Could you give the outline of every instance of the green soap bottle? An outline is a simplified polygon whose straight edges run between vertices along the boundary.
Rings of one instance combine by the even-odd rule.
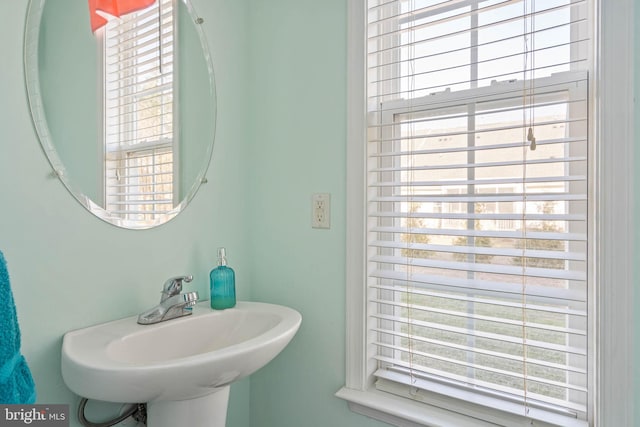
[[[235,273],[233,269],[227,266],[226,253],[225,248],[218,248],[218,266],[210,272],[210,304],[212,309],[222,310],[236,306],[235,285]]]

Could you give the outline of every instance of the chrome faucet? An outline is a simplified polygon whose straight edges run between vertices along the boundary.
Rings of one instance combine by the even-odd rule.
[[[164,284],[160,303],[156,306],[140,314],[137,323],[144,325],[152,324],[192,314],[192,307],[197,301],[199,297],[197,292],[191,292],[181,293],[183,283],[192,282],[193,276],[179,276],[168,279]]]

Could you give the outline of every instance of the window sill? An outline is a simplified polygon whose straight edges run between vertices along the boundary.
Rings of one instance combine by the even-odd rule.
[[[400,427],[417,427],[428,426],[449,427],[518,426],[539,427],[548,426],[583,427],[588,424],[584,421],[562,417],[550,423],[523,416],[506,413],[485,404],[478,405],[466,400],[441,398],[440,402],[436,401],[429,403],[425,401],[417,401],[375,389],[365,390],[360,390],[344,387],[336,393],[337,397],[347,401],[351,411],[378,420]]]
[[[490,423],[471,417],[433,406],[413,401],[376,390],[364,391],[343,387],[336,393],[337,397],[347,401],[350,411],[397,426],[404,427],[436,426],[441,427],[472,427],[493,426],[497,424]]]

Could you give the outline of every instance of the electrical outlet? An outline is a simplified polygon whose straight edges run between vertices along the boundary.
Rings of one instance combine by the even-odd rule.
[[[311,209],[312,215],[312,228],[330,229],[330,193],[317,193],[312,195],[312,205]]]

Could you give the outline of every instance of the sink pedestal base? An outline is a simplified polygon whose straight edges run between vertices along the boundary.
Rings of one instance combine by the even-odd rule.
[[[174,427],[178,426],[193,427],[225,427],[230,386],[220,387],[216,392],[197,398],[180,401],[156,401],[147,403],[147,427]]]

